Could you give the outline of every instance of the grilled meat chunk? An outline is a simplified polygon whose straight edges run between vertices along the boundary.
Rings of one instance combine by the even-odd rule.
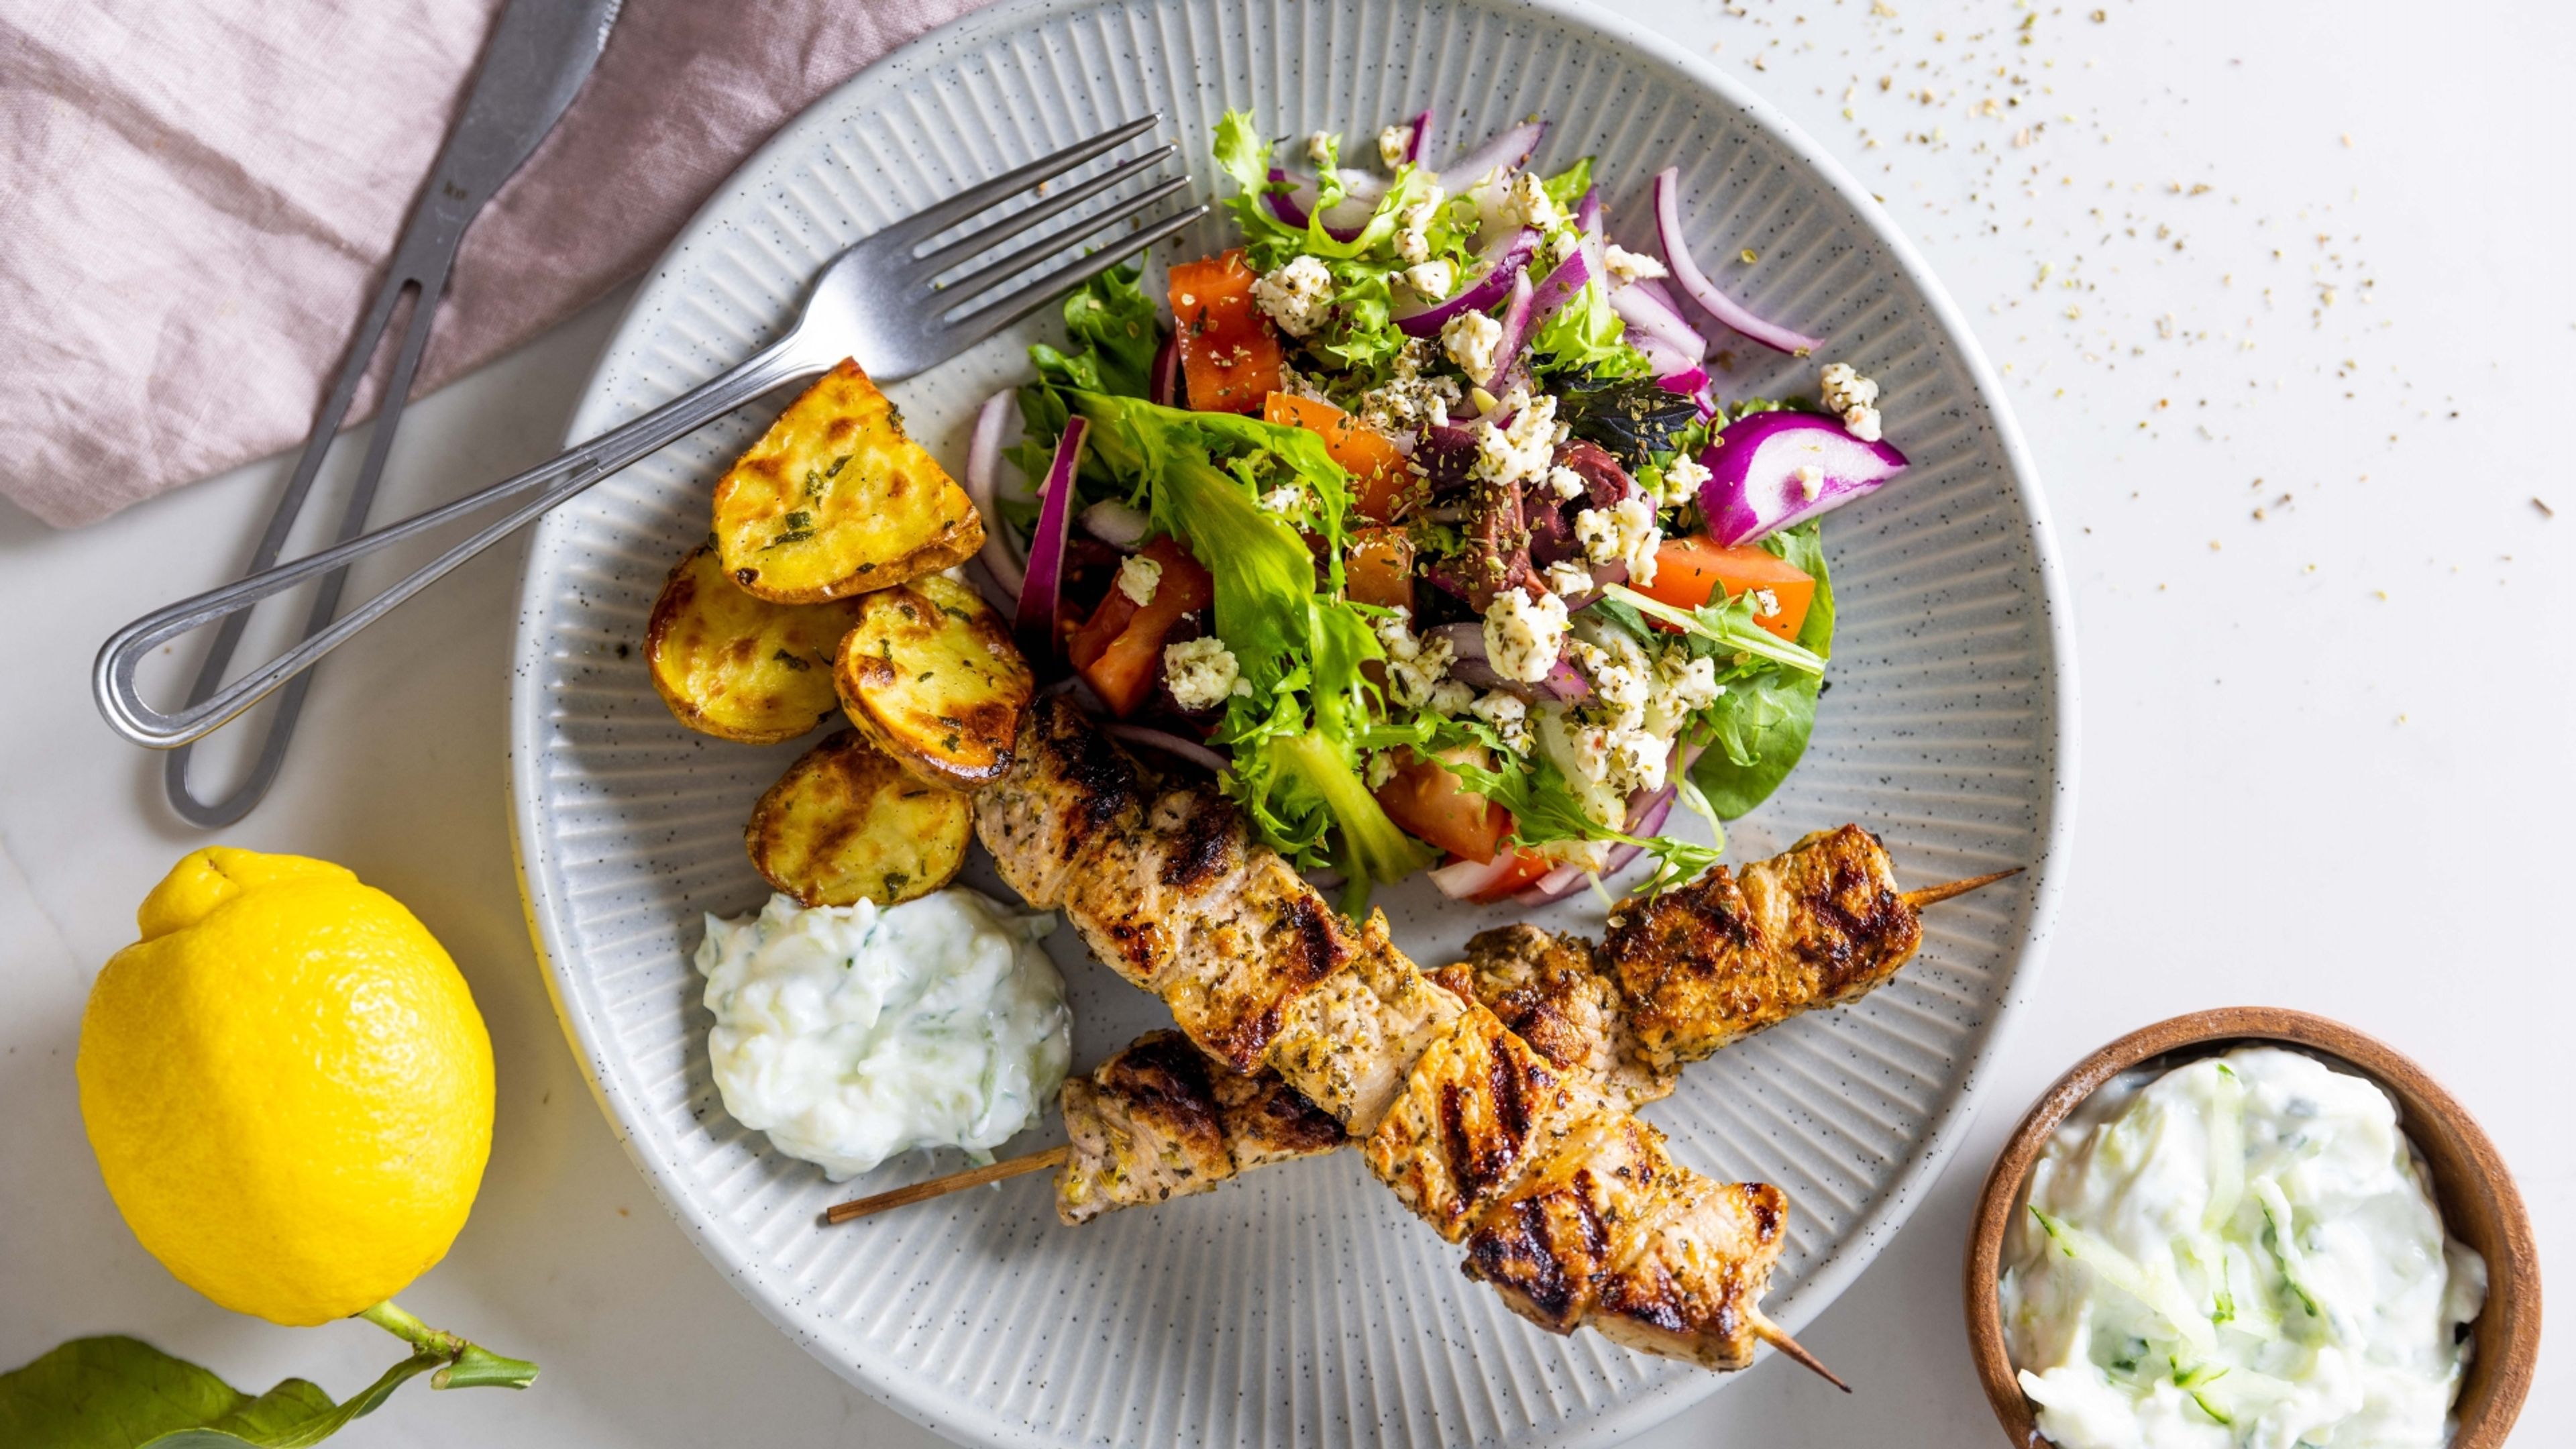
[[[1355,951],[1349,931],[1323,901],[1275,852],[1253,846],[1234,807],[1209,791],[1173,790],[1156,799],[1139,829],[1099,837],[1066,876],[1066,912],[1098,957],[1133,983],[1164,997],[1185,1033],[1240,1073],[1256,1069],[1298,997],[1341,970]]]
[[[1362,927],[1353,966],[1297,998],[1271,1048],[1269,1062],[1319,1106],[1340,1119],[1357,1138],[1375,1130],[1396,1098],[1414,1061],[1467,1009],[1463,999],[1437,986],[1391,945],[1384,913],[1373,911]]]
[[[1536,1051],[1562,1069],[1600,1081],[1633,1105],[1670,1095],[1675,1071],[1649,1066],[1628,1026],[1626,1007],[1614,982],[1600,971],[1592,943],[1578,935],[1556,935],[1523,923],[1480,932],[1466,944],[1466,960],[1442,971],[1441,980],[1456,980],[1461,994],[1482,1002]]]
[[[1097,840],[1133,829],[1147,799],[1144,777],[1134,762],[1065,699],[1046,695],[1034,701],[1013,747],[1014,765],[1000,780],[976,796],[975,825],[1003,880],[1038,910],[1062,905],[1066,878],[1087,847]]]
[[[1597,1297],[1582,1321],[1613,1341],[1642,1352],[1691,1361],[1713,1370],[1738,1370],[1751,1364],[1757,1337],[1753,1324],[1770,1272],[1784,1246],[1786,1195],[1768,1183],[1718,1183],[1681,1169],[1674,1179],[1678,1203],[1660,1212],[1640,1255],[1592,1282]]]
[[[1598,1101],[1589,1093],[1579,1100],[1563,1075],[1480,1006],[1469,1006],[1451,1029],[1419,1056],[1394,1104],[1364,1144],[1366,1163],[1406,1206],[1452,1242],[1463,1238],[1484,1206],[1513,1185],[1533,1157],[1569,1129],[1578,1109]]]
[[[1602,953],[1627,1005],[1626,1017],[1648,1065],[1666,1072],[1806,1010],[1849,1002],[1895,974],[1920,944],[1920,920],[1897,889],[1892,864],[1879,840],[1855,824],[1809,835],[1779,857],[1749,864],[1737,878],[1719,865],[1697,880],[1654,897],[1625,901],[1612,912]]]
[[[1209,1190],[1247,1168],[1338,1149],[1346,1140],[1339,1125],[1267,1070],[1250,1077],[1227,1071],[1175,1031],[1146,1034],[1086,1076],[1068,1078],[1060,1095],[1072,1152],[1056,1180],[1058,1211],[1065,1223],[1078,1225],[1108,1211]]]
[[[1597,1111],[1581,1120],[1508,1195],[1487,1210],[1467,1240],[1466,1276],[1495,1284],[1514,1311],[1553,1332],[1565,1333],[1580,1325],[1597,1298],[1596,1282],[1642,1254],[1648,1232],[1668,1205],[1676,1175],[1660,1132],[1630,1114]]]

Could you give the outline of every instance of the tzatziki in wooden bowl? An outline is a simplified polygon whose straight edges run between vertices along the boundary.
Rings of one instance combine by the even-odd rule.
[[[2447,1442],[2453,1449],[2491,1449],[2504,1443],[2535,1373],[2541,1311],[2536,1249],[2524,1204],[2493,1144],[2463,1107],[2409,1059],[2374,1038],[2324,1018],[2285,1009],[2240,1006],[2179,1016],[2121,1037],[2076,1064],[2030,1107],[1989,1172],[1972,1225],[1963,1282],[1970,1343],[1984,1389],[2012,1444],[2032,1449],[2134,1411],[2119,1435],[2152,1443],[2241,1441],[2336,1396],[2352,1401],[2354,1362],[2370,1356],[2366,1411],[2379,1414],[2393,1390],[2414,1391],[2412,1422],[2433,1446],[2445,1443],[2424,1392],[2441,1392],[2457,1363]],[[2168,1369],[2139,1374],[2116,1347],[2086,1358],[2127,1315],[2170,1327],[2180,1342],[2148,1348]],[[2327,1178],[2327,1222],[2280,1230],[2293,1196]],[[2392,1321],[2410,1294],[2417,1342],[2391,1346]],[[2404,1349],[2435,1377],[2423,1384],[2393,1384]],[[2015,1352],[2052,1343],[2067,1364],[2019,1364]],[[2411,1151],[2389,1142],[2388,1107],[2349,1078],[2380,1088]],[[2381,1298],[2353,1312],[2356,1265]],[[2364,1180],[2374,1145],[2383,1150],[2378,1181]],[[2301,1363],[2304,1378],[2283,1378],[2283,1363]]]

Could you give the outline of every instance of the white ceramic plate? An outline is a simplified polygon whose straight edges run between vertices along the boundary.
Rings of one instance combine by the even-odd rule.
[[[1782,1184],[1794,1211],[1769,1310],[1794,1331],[1833,1299],[1898,1227],[1960,1139],[1998,1034],[2031,984],[2061,868],[2073,771],[2073,688],[2064,595],[2037,486],[1993,377],[1943,294],[1867,195],[1755,97],[1657,37],[1579,6],[1476,0],[1032,0],[979,13],[870,68],[791,123],[720,191],[662,259],[602,360],[571,433],[588,438],[745,357],[785,322],[808,276],[837,249],[951,191],[1132,115],[1159,108],[1204,190],[1208,130],[1226,105],[1249,106],[1275,134],[1331,127],[1358,135],[1433,103],[1457,145],[1534,112],[1555,119],[1541,162],[1600,156],[1615,233],[1638,236],[1650,173],[1678,162],[1698,254],[1757,311],[1811,331],[1885,385],[1889,434],[1916,462],[1903,482],[1827,521],[1842,630],[1813,748],[1784,790],[1732,833],[1737,858],[1769,853],[1810,828],[1856,819],[1882,834],[1913,884],[2019,864],[2029,875],[1934,913],[1919,961],[1853,1010],[1800,1020],[1694,1067],[1676,1097],[1648,1110],[1694,1167]],[[747,808],[803,746],[751,749],[684,732],[658,703],[639,657],[645,617],[668,567],[706,531],[708,486],[775,406],[688,439],[585,494],[539,526],[524,577],[512,718],[514,815],[532,922],[566,1028],[630,1154],[705,1253],[794,1340],[865,1390],[947,1434],[998,1443],[1598,1442],[1656,1421],[1729,1380],[1580,1337],[1544,1336],[1456,1271],[1457,1253],[1401,1212],[1351,1155],[1267,1169],[1212,1194],[1064,1229],[1037,1178],[832,1230],[817,1225],[827,1202],[957,1164],[914,1156],[840,1189],[726,1117],[709,1075],[694,949],[703,913],[753,910],[765,895],[739,844]],[[971,409],[997,386],[1023,379],[1029,327],[892,390],[917,434],[956,469]],[[1058,935],[1078,1016],[1079,1067],[1168,1018]],[[1431,964],[1500,914],[1444,906],[1419,880],[1384,897],[1407,949]],[[1814,390],[1814,366],[1735,341],[1726,396]],[[1540,922],[1598,932],[1600,905],[1578,897]],[[1052,1120],[1016,1148],[1058,1140]]]

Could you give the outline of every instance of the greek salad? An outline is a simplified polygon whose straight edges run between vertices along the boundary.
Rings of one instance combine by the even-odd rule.
[[[1651,222],[1632,251],[1608,233],[1591,157],[1546,174],[1530,166],[1547,126],[1533,119],[1444,160],[1432,112],[1376,132],[1356,166],[1334,133],[1275,141],[1230,111],[1215,134],[1239,245],[1171,267],[1161,307],[1134,266],[1111,269],[1065,303],[1066,344],[1032,347],[1037,381],[991,400],[977,420],[966,480],[994,526],[982,562],[1016,599],[1022,646],[1130,740],[1206,766],[1262,839],[1303,869],[1342,872],[1353,911],[1376,884],[1427,869],[1450,897],[1541,904],[1652,855],[1661,881],[1695,875],[1716,851],[1662,832],[1676,803],[1721,826],[1768,797],[1805,751],[1833,641],[1835,605],[1819,535],[1821,515],[1890,481],[1907,462],[1881,435],[1877,384],[1843,364],[1821,367],[1815,400],[1722,399],[1713,388],[1704,318],[1764,346],[1808,358],[1820,342],[1754,316],[1708,282],[1681,235],[1675,170],[1653,178]],[[1037,482],[1032,500],[1001,498],[996,479],[1006,457]],[[1006,447],[1015,400],[1024,436]]]

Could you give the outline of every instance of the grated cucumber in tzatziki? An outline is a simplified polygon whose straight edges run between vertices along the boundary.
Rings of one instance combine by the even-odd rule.
[[[1059,972],[1038,943],[1053,926],[1051,914],[1019,914],[974,891],[953,887],[895,906],[804,907],[779,894],[757,915],[729,921],[710,915],[694,963],[707,982],[704,1002],[717,1021],[708,1039],[711,1063],[727,1112],[790,1155],[820,1165],[832,1181],[845,1181],[912,1147],[959,1146],[978,1161],[1038,1118],[1063,1081],[1070,1060],[1070,1018]]]
[[[2104,1087],[2059,1128],[2033,1168],[2021,1222],[2008,1242],[1999,1293],[2009,1351],[2045,1436],[2065,1449],[2436,1449],[2449,1441],[2448,1419],[2487,1282],[2484,1260],[2448,1234],[2389,1096],[2372,1082],[2291,1050],[2250,1046],[2178,1067],[2141,1086],[2134,1076]]]

